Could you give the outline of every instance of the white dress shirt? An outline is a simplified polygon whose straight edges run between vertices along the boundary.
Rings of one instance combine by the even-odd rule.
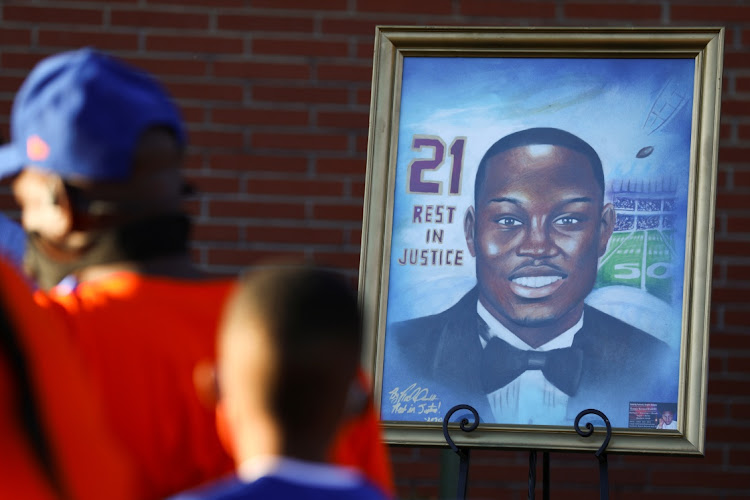
[[[507,385],[487,395],[494,418],[493,423],[536,425],[558,425],[571,424],[566,419],[568,395],[557,388],[544,377],[541,370],[528,370]],[[514,347],[522,350],[543,351],[571,347],[575,334],[581,329],[583,322],[583,314],[575,325],[557,337],[535,349],[531,347],[506,328],[488,312],[478,300],[476,309],[479,315],[488,326],[488,335],[497,337]],[[487,341],[480,336],[481,346],[486,347]]]

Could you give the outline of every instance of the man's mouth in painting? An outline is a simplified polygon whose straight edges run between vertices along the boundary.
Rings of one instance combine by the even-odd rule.
[[[524,276],[513,279],[512,282],[521,286],[531,288],[540,288],[551,284],[562,279],[562,276]]]
[[[521,298],[532,299],[538,299],[547,297],[559,289],[567,277],[567,275],[561,271],[549,266],[543,266],[539,267],[525,267],[512,274],[510,278],[511,283],[510,288],[513,293]]]

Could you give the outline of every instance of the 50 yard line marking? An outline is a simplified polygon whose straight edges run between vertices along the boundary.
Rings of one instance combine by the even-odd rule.
[[[598,268],[600,268],[615,254],[617,250],[623,246],[635,233],[635,231],[631,231],[619,244],[611,249],[612,251],[601,260],[598,265]]]

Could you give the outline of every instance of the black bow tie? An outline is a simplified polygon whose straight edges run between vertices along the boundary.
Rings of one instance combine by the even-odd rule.
[[[527,370],[541,370],[545,378],[556,387],[570,396],[575,395],[580,381],[582,368],[583,352],[578,348],[573,347],[543,351],[527,351],[515,348],[503,340],[493,336],[488,342],[482,356],[481,371],[482,385],[487,394],[507,385]]]

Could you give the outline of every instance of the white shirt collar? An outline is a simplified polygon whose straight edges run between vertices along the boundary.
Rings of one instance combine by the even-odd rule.
[[[547,351],[549,350],[570,347],[576,334],[581,328],[583,324],[583,313],[577,323],[572,327],[553,339],[537,348],[532,348],[504,326],[477,300],[477,312],[481,318],[485,321],[488,326],[488,332],[490,336],[495,336],[505,341],[512,346],[518,349],[525,350]],[[486,345],[486,341],[480,334],[480,339],[484,348]]]
[[[362,480],[362,475],[353,468],[340,466],[324,463],[306,461],[275,455],[265,455],[251,458],[239,464],[237,468],[237,476],[244,482],[252,482],[264,476],[272,476],[290,482],[318,487],[339,488],[351,488],[360,484]]]

